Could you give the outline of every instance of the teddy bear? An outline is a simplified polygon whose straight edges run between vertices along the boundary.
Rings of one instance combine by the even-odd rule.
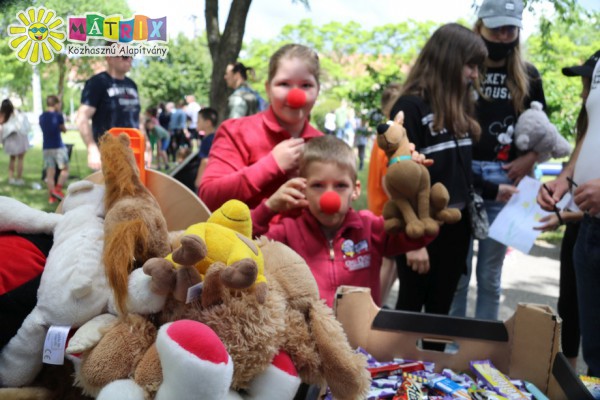
[[[53,244],[49,252],[38,289],[36,305],[22,323],[16,334],[2,350],[0,354],[0,385],[10,387],[22,386],[31,383],[41,369],[44,343],[49,326],[55,325],[76,327],[82,325],[92,318],[106,311],[110,293],[104,273],[102,257],[104,230],[104,186],[87,181],[80,181],[69,185],[67,195],[62,203],[62,214],[48,213],[34,209],[12,198],[0,197],[0,232],[13,231],[20,233],[40,233],[53,234]]]
[[[515,125],[514,130],[515,143],[518,149],[524,151],[535,151],[538,155],[538,162],[544,162],[551,158],[558,158],[567,156],[571,153],[572,148],[568,141],[559,133],[555,125],[551,123],[546,114],[543,110],[543,106],[540,102],[532,101],[529,109],[524,111],[519,117]]]
[[[323,386],[327,383],[337,399],[363,398],[370,381],[365,358],[351,349],[341,326],[335,318],[331,309],[320,299],[316,282],[304,260],[284,244],[261,238],[256,244],[264,255],[264,272],[268,291],[262,304],[252,291],[234,290],[224,285],[221,276],[229,267],[220,262],[213,263],[205,273],[201,297],[184,305],[170,295],[162,312],[152,318],[131,313],[102,330],[107,332],[82,352],[77,369],[77,383],[87,393],[102,399],[162,397],[174,390],[178,399],[220,399],[229,398],[292,399],[301,380],[307,383]],[[176,279],[169,278],[169,274],[155,271],[168,267],[166,263],[155,263],[150,260],[142,268],[160,280],[164,278],[173,291],[186,290],[175,282],[181,277],[179,270],[187,270],[192,276],[189,286],[200,280],[200,275],[192,265],[184,265],[175,272]],[[177,340],[160,332],[180,330]],[[152,288],[164,293],[165,284],[157,282]],[[180,355],[182,346],[188,353],[193,347],[195,355]],[[210,305],[205,307],[201,298],[207,296],[211,298]],[[193,344],[172,344],[185,338]],[[219,347],[221,341],[226,351],[223,355]],[[82,328],[71,340],[80,341],[77,337]],[[183,241],[182,245],[187,246],[194,243]],[[213,339],[203,342],[207,334]],[[218,351],[220,355],[215,357],[212,351]],[[229,358],[233,369],[230,375]],[[207,357],[213,357],[208,364]]]
[[[444,185],[438,182],[431,187],[429,173],[425,164],[431,165],[431,160],[426,160],[423,164],[412,160],[412,152],[406,130],[403,125],[404,119],[404,112],[399,112],[394,119],[386,124],[380,124],[377,128],[377,144],[386,154],[389,160],[388,169],[384,178],[384,182],[390,198],[384,206],[383,213],[385,230],[389,233],[396,232],[403,229],[410,238],[417,239],[427,235],[437,235],[440,223],[454,223],[460,220],[461,216],[460,210],[448,208],[449,194]]]
[[[121,313],[126,313],[128,278],[133,269],[140,266],[147,260],[154,257],[165,257],[171,250],[166,221],[155,198],[142,182],[133,151],[130,146],[130,138],[125,134],[115,134],[107,133],[101,137],[99,144],[104,182],[106,187],[105,202],[106,213],[104,227],[105,232],[103,260],[109,285],[113,292],[117,309]]]

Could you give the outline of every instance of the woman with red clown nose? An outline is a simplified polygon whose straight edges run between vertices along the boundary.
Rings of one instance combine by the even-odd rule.
[[[268,78],[265,87],[271,106],[265,111],[251,116],[225,121],[217,130],[209,157],[208,165],[203,175],[198,194],[211,210],[215,210],[228,200],[234,198],[245,202],[250,208],[254,208],[271,195],[285,182],[298,175],[299,160],[306,140],[324,135],[309,124],[309,117],[318,95],[320,87],[319,80],[320,68],[318,56],[312,49],[298,44],[288,44],[277,50],[272,56],[269,63]]]
[[[305,259],[315,278],[321,297],[332,307],[337,286],[344,285],[370,287],[374,302],[381,305],[380,286],[380,269],[383,256],[391,257],[417,248],[430,242],[434,237],[425,237],[412,241],[403,233],[389,235],[384,231],[383,218],[366,210],[354,211],[350,204],[360,196],[360,182],[357,178],[356,157],[352,149],[343,141],[331,135],[311,139],[306,144],[300,162],[300,177],[289,180],[276,192],[252,212],[254,236],[263,234],[272,239],[285,243]],[[270,223],[272,217],[279,213],[286,213],[278,222]],[[300,215],[290,216],[292,210],[301,210]],[[419,153],[414,153],[412,158],[421,160]]]

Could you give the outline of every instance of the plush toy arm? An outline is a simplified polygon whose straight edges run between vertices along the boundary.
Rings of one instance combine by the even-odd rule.
[[[117,317],[111,314],[102,314],[95,317],[86,323],[78,329],[68,343],[66,351],[67,354],[76,354],[92,348],[99,342],[108,326],[116,321]]]
[[[0,232],[13,231],[20,233],[41,233],[52,234],[56,225],[63,216],[59,214],[44,212],[30,207],[14,199],[8,197],[0,196]]]
[[[0,387],[17,387],[26,385],[32,382],[42,368],[43,343],[47,332],[42,314],[37,307],[26,318],[17,333],[2,350],[0,354]]]
[[[168,294],[157,294],[151,289],[153,277],[145,274],[142,268],[137,268],[129,275],[129,283],[128,292],[129,292],[127,308],[131,313],[146,315],[158,312],[163,308]],[[116,307],[114,303],[114,299],[111,295],[109,299],[109,312],[117,314]]]

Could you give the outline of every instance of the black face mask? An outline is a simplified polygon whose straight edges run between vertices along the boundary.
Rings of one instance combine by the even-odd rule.
[[[487,48],[488,52],[488,56],[491,60],[495,61],[499,61],[504,59],[508,57],[512,52],[518,42],[518,37],[515,41],[508,43],[504,43],[500,42],[498,43],[489,41],[482,37],[483,40]]]

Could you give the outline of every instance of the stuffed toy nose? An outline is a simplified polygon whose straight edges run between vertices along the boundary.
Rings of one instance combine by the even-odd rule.
[[[306,103],[306,94],[303,90],[296,88],[292,88],[288,93],[287,98],[287,102],[290,107],[295,108],[299,108],[303,107]]]
[[[332,191],[328,191],[323,194],[320,199],[319,204],[322,211],[327,214],[333,214],[338,212],[341,206],[341,201],[340,197],[336,192]]]

